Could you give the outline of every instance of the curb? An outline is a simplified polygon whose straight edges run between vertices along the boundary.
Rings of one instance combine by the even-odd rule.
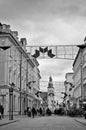
[[[76,121],[80,123],[81,123],[81,124],[86,126],[86,123],[84,123],[76,119],[73,119]]]
[[[0,124],[0,126],[8,125],[9,124],[19,121],[19,119],[17,120],[11,121]]]

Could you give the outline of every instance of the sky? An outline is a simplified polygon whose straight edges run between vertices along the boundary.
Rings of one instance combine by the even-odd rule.
[[[7,24],[11,25],[11,29],[17,31],[18,31],[19,37],[19,38],[26,37],[27,39],[28,45],[36,46],[37,45],[41,46],[42,45],[66,45],[75,44],[75,45],[79,44],[83,44],[84,38],[86,35],[86,1],[84,0],[0,0],[0,20],[3,24]],[[58,59],[40,59],[39,62],[39,67],[41,74],[41,80],[44,81],[48,81],[50,75],[51,77],[52,75],[53,81],[61,82],[65,80],[65,74],[69,72],[72,72],[72,67],[73,61],[62,59],[64,60]]]

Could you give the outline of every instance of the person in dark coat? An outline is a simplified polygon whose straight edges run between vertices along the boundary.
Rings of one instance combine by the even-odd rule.
[[[42,116],[42,108],[41,107],[39,108],[40,116]]]
[[[2,119],[3,115],[3,107],[0,103],[0,119]]]
[[[46,110],[46,114],[49,116],[52,114],[50,109],[48,107]]]
[[[31,117],[31,111],[30,107],[27,107],[27,113],[28,117]]]
[[[2,105],[2,118],[4,118],[4,107]]]
[[[33,106],[31,112],[32,110],[32,117],[34,118],[36,111],[34,107]]]
[[[25,109],[24,111],[24,115],[27,115],[27,110]]]

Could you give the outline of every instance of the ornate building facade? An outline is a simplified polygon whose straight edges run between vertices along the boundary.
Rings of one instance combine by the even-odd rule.
[[[19,40],[17,31],[13,31],[10,29],[10,25],[2,24],[0,22],[0,103],[4,106],[4,110],[5,114],[9,114],[10,108],[13,109],[13,113],[16,114],[24,114],[24,110],[29,106],[31,108],[34,103],[36,99],[36,103],[40,104],[40,99],[34,93],[40,89],[39,84],[41,76],[40,77],[40,72],[38,68],[39,64],[37,60],[30,56],[30,54],[28,54],[26,48],[27,42],[26,38],[22,38]],[[10,88],[14,89],[13,90],[13,93],[10,93]],[[9,95],[12,94],[12,97]],[[35,92],[34,90],[35,88]]]
[[[84,40],[84,44],[78,45],[79,49],[79,50],[74,61],[73,65],[74,77],[73,75],[74,83],[75,86],[73,94],[76,99],[76,106],[77,108],[82,107],[83,102],[86,101],[86,37]]]
[[[66,73],[65,78],[66,79],[64,83],[65,87],[65,93],[63,94],[67,94],[63,96],[65,96],[65,101],[66,109],[69,110],[72,106],[73,108],[73,106],[74,101],[73,103],[74,99],[73,93],[74,89],[73,77],[74,73]]]

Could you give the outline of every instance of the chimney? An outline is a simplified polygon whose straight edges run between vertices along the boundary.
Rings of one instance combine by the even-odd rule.
[[[22,46],[25,51],[26,51],[26,48],[27,42],[26,38],[21,38],[20,41]]]
[[[18,39],[18,31],[11,31],[13,36],[17,41]]]
[[[10,25],[3,24],[3,29],[9,31],[10,29]]]
[[[2,29],[2,32],[6,32],[7,33],[11,31],[10,29],[10,25],[5,24],[1,24],[0,22],[0,29]]]

